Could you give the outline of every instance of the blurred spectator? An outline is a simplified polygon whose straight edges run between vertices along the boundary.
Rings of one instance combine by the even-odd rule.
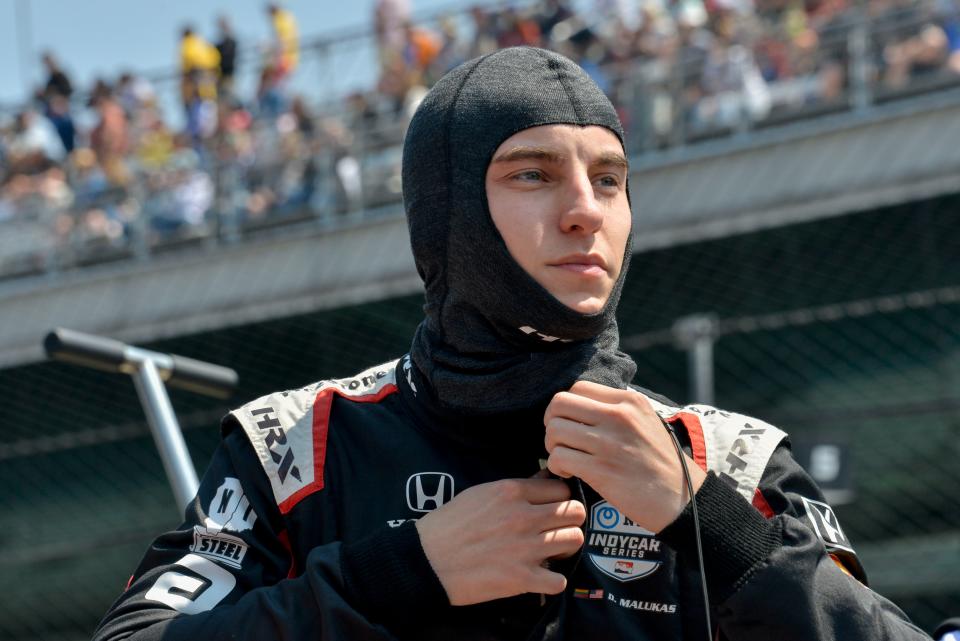
[[[346,96],[346,112],[344,116],[344,125],[353,130],[369,138],[377,137],[378,121],[379,114],[375,104],[367,94],[358,91]]]
[[[629,64],[635,61],[642,62],[652,60],[662,60],[668,57],[670,48],[675,42],[677,27],[662,8],[658,10],[651,6],[654,3],[646,3],[640,10],[637,27],[631,32],[628,28],[621,29],[618,35],[626,41],[623,53],[617,55],[624,63]]]
[[[299,40],[297,23],[292,13],[288,10],[275,3],[269,3],[266,10],[270,16],[275,39],[274,52],[275,59],[274,65],[281,80],[294,71],[299,61]]]
[[[199,149],[202,141],[214,133],[216,122],[216,74],[219,68],[220,56],[216,48],[194,32],[192,26],[187,26],[182,29],[180,48],[181,74],[181,93],[185,112],[188,134],[194,146]]]
[[[75,146],[76,131],[70,108],[70,102],[68,98],[59,94],[52,94],[45,103],[45,115],[49,120],[53,126],[58,136],[65,151],[68,153],[72,152]]]
[[[187,147],[181,147],[174,155],[166,171],[151,174],[150,189],[144,206],[154,241],[161,242],[175,238],[189,238],[207,233],[206,216],[214,202],[214,185],[209,175],[200,168],[200,159],[195,151]]]
[[[137,136],[134,151],[140,166],[148,171],[158,169],[167,165],[174,151],[174,136],[165,123],[156,108],[151,106],[140,111],[135,117]]]
[[[9,139],[6,145],[6,158],[8,173],[13,174],[31,174],[44,171],[54,164],[61,162],[65,156],[65,149],[54,127],[48,119],[42,118],[32,109],[27,109],[16,115]]]
[[[72,96],[73,90],[72,83],[51,52],[45,52],[42,57],[43,64],[47,70],[48,75],[44,90],[44,97],[48,99],[54,95],[58,95],[68,99]]]
[[[618,28],[623,27],[634,30],[638,24],[636,12],[641,9],[640,4],[634,0],[594,0],[593,14],[595,17],[591,24],[594,31],[599,33],[603,38],[609,40],[616,36]]]
[[[155,102],[156,96],[153,86],[147,79],[129,72],[124,72],[119,76],[114,90],[117,99],[128,119],[134,119],[144,109]]]
[[[70,206],[73,201],[73,193],[67,182],[64,170],[58,166],[50,166],[42,171],[31,175],[23,174],[14,175],[0,190],[0,200],[6,201],[8,207],[2,216],[8,218],[44,218],[50,212]]]
[[[714,38],[704,65],[702,82],[703,94],[694,111],[694,124],[699,128],[741,128],[748,118],[753,121],[766,117],[770,109],[770,96],[765,82],[759,72],[750,49],[743,44],[738,28],[738,23],[733,9],[722,9],[715,12],[712,16]]]
[[[926,23],[921,32],[902,41],[890,44],[884,51],[884,57],[887,67],[885,81],[888,87],[896,89],[905,87],[912,77],[922,75],[939,70],[943,67],[949,53],[947,36],[938,24]]]
[[[291,103],[291,110],[277,119],[277,129],[280,139],[279,171],[275,173],[272,188],[275,199],[275,209],[273,215],[299,214],[313,199],[317,190],[318,174],[316,155],[318,150],[315,117],[299,95]]]
[[[267,5],[267,12],[270,17],[275,39],[266,56],[260,75],[257,92],[257,98],[260,112],[264,117],[275,118],[287,109],[286,81],[299,62],[299,43],[296,22],[291,12],[282,8],[277,4],[272,3]]]
[[[192,26],[188,25],[180,31],[180,73],[185,76],[194,71],[203,71],[210,72],[216,70],[220,63],[220,54],[214,46],[195,33]]]
[[[407,22],[404,26],[405,42],[403,52],[403,60],[407,68],[415,72],[418,76],[422,76],[427,68],[431,65],[441,50],[441,40],[432,30]]]
[[[375,35],[377,42],[379,59],[382,66],[390,59],[400,55],[406,43],[404,27],[410,20],[410,0],[375,0],[373,21]]]
[[[450,15],[441,17],[438,21],[441,42],[439,50],[427,71],[426,80],[431,85],[447,72],[466,60],[466,53],[459,37],[459,33],[455,19]]]
[[[128,124],[125,113],[106,84],[99,82],[91,97],[91,103],[98,116],[98,121],[90,133],[90,146],[96,156],[97,161],[110,182],[115,185],[125,185],[130,180],[125,158],[130,146]]]
[[[316,117],[308,106],[303,96],[296,96],[293,100],[291,104],[290,114],[295,125],[295,130],[301,135],[303,140],[309,147],[314,142],[316,127]]]
[[[75,196],[73,207],[59,216],[56,225],[57,235],[64,251],[100,249],[122,245],[129,238],[129,228],[139,210],[137,204],[129,196],[126,190],[109,177],[91,149],[79,148],[72,157],[74,191]]]
[[[221,95],[233,95],[234,76],[236,67],[237,43],[229,19],[224,15],[220,15],[217,21],[219,37],[216,47],[219,54],[219,87]]]
[[[468,51],[468,57],[472,58],[491,53],[497,49],[498,31],[496,14],[476,4],[470,10],[473,26],[473,41]]]
[[[553,29],[559,24],[568,20],[574,16],[574,12],[569,6],[567,0],[546,0],[542,9],[538,12],[537,21],[540,33],[546,38],[556,40],[561,40],[560,34],[553,34]]]
[[[363,200],[363,185],[361,167],[359,161],[351,154],[350,149],[353,143],[353,135],[350,130],[334,119],[325,119],[322,124],[322,128],[326,146],[336,179],[336,209],[343,211],[351,211],[359,207]]]
[[[53,256],[52,251],[55,247],[54,235],[56,212],[70,206],[72,195],[62,169],[57,166],[52,166],[34,175],[19,174],[11,175],[6,182],[0,185],[0,276],[6,272],[32,272],[46,267]]]
[[[220,112],[218,118],[218,130],[214,140],[217,160],[221,163],[248,165],[254,161],[250,131],[253,120],[252,114],[243,107],[238,101],[230,100],[225,100],[220,103]]]
[[[911,79],[943,68],[949,55],[949,42],[943,28],[935,22],[932,5],[915,0],[874,0],[878,13],[875,22],[875,33],[882,51],[882,58],[884,69],[883,83],[890,89],[902,89]]]
[[[499,49],[513,46],[539,46],[541,33],[539,23],[523,15],[515,7],[505,7],[500,16],[500,22],[497,43]]]
[[[258,112],[259,117],[274,118],[286,109],[286,98],[283,88],[282,77],[278,75],[278,68],[268,63],[263,66],[261,70],[256,93]]]
[[[184,103],[197,94],[205,94],[209,97],[215,97],[215,91],[212,86],[212,80],[213,72],[218,69],[220,61],[220,55],[217,49],[200,36],[188,25],[181,30],[180,53],[180,66],[183,84],[190,86],[183,89]]]
[[[51,122],[56,130],[64,148],[69,153],[74,149],[76,133],[70,106],[70,99],[73,93],[73,87],[69,78],[59,65],[52,53],[48,51],[43,54],[42,61],[48,73],[48,77],[43,89],[40,99],[44,107],[44,114]]]
[[[581,28],[572,34],[564,43],[562,49],[571,57],[576,60],[584,70],[597,84],[608,95],[612,93],[612,82],[602,64],[608,55],[604,43],[591,28]]]
[[[810,29],[799,35],[795,40],[800,56],[796,71],[802,73],[811,67],[816,68],[819,82],[818,95],[813,98],[828,103],[841,100],[847,88],[850,63],[849,41],[857,22],[857,18],[848,8],[847,0],[820,0],[809,5],[806,16]]]
[[[376,89],[376,96],[385,107],[379,109],[380,105],[371,105],[378,118],[385,113],[396,119],[402,112],[404,99],[410,84],[410,73],[402,58],[392,58],[386,62],[379,79]]]

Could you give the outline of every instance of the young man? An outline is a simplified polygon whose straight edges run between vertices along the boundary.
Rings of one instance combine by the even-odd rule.
[[[631,217],[621,126],[611,104],[580,68],[560,55],[517,47],[466,63],[443,78],[424,100],[410,126],[404,150],[404,196],[416,264],[426,286],[426,313],[407,356],[351,377],[263,397],[231,413],[224,422],[224,437],[181,528],[158,538],[96,633],[98,639],[708,639],[926,639],[896,607],[861,584],[862,571],[830,508],[790,455],[783,432],[761,421],[703,406],[678,407],[663,398],[628,386],[636,367],[618,348],[614,314],[629,261]],[[697,539],[680,456],[687,462],[698,509],[706,576],[698,568]],[[685,452],[678,455],[668,425],[680,436]]]

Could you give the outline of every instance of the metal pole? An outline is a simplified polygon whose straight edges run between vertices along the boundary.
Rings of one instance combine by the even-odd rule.
[[[199,482],[171,404],[156,364],[152,358],[148,357],[136,360],[137,368],[133,376],[138,395],[144,408],[153,437],[162,459],[165,471],[174,493],[179,508],[184,509],[196,494]]]
[[[698,403],[710,405],[714,403],[713,337],[705,334],[697,338],[693,343],[688,352],[688,360],[692,378],[691,383],[693,400]]]
[[[717,335],[717,318],[711,314],[700,314],[680,318],[674,324],[672,330],[677,348],[687,351],[689,379],[689,393],[692,402],[713,405],[715,400],[714,367],[714,345]]]
[[[31,71],[33,67],[32,58],[33,54],[32,31],[30,7],[30,0],[17,0],[14,5],[17,38],[18,42],[18,52],[22,85],[26,94],[31,96]]]

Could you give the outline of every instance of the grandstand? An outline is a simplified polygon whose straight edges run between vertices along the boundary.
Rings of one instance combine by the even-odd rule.
[[[960,453],[960,129],[960,10],[953,1],[809,2],[804,16],[773,2],[707,2],[697,11],[644,13],[622,29],[614,19],[553,11],[566,3],[524,3],[452,15],[419,17],[418,27],[439,46],[427,65],[383,68],[385,77],[406,79],[342,96],[289,98],[281,111],[266,113],[254,99],[236,95],[216,102],[218,127],[197,141],[174,132],[147,100],[125,108],[132,143],[112,166],[81,133],[70,157],[17,156],[17,119],[0,132],[0,383],[6,407],[0,431],[0,478],[11,491],[0,500],[0,637],[14,640],[87,638],[154,535],[178,522],[174,501],[129,380],[42,359],[41,340],[48,328],[63,325],[233,367],[240,373],[240,388],[228,404],[174,391],[172,396],[196,465],[202,470],[218,440],[217,422],[228,407],[264,393],[354,371],[404,353],[421,314],[420,285],[409,250],[399,191],[400,148],[407,118],[424,86],[465,56],[532,38],[575,57],[603,82],[628,125],[635,254],[618,315],[623,345],[639,365],[636,381],[682,402],[712,397],[719,406],[765,418],[789,432],[801,459],[832,493],[840,521],[865,563],[872,585],[898,603],[925,630],[960,612],[960,518],[955,460]],[[302,65],[334,70],[347,51],[378,46],[370,31],[303,41]],[[841,474],[818,469],[810,451],[839,452]],[[178,91],[174,84],[154,77],[154,92]],[[694,341],[683,335],[693,318],[702,322]],[[705,363],[695,358],[697,341],[710,347]],[[73,108],[84,109],[91,96],[76,97]]]

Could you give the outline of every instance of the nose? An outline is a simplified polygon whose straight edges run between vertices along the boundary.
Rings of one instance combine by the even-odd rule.
[[[564,201],[561,206],[561,212],[560,227],[566,233],[583,233],[590,234],[595,233],[603,226],[604,216],[601,205],[597,198],[592,181],[584,168],[579,168],[569,178],[569,184],[563,195]]]

